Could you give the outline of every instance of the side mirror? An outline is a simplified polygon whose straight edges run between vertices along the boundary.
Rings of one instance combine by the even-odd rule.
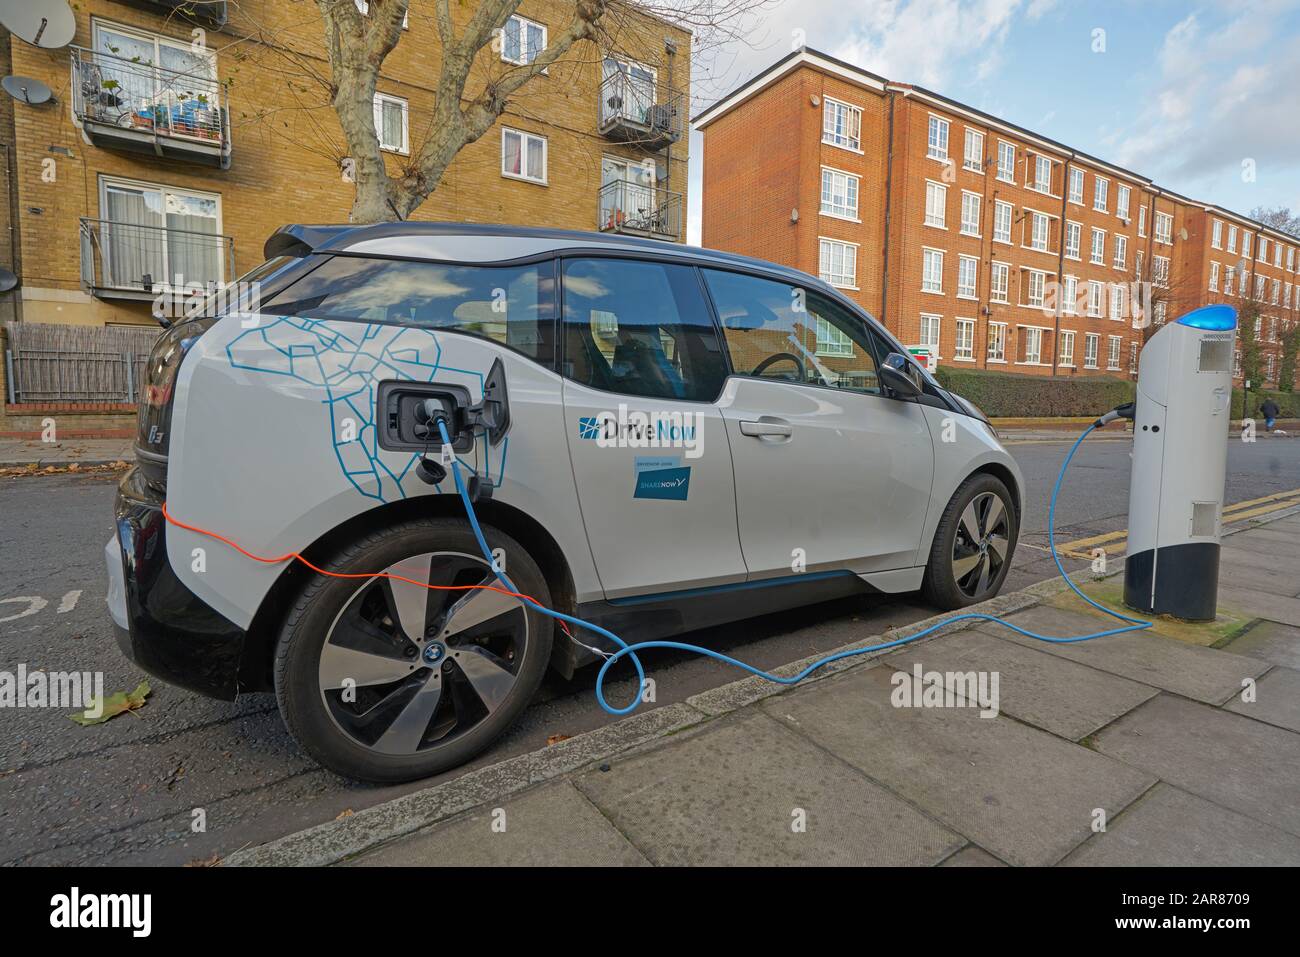
[[[879,370],[879,378],[886,388],[898,398],[912,398],[920,394],[922,389],[911,373],[911,362],[901,354],[894,352],[888,355]]]

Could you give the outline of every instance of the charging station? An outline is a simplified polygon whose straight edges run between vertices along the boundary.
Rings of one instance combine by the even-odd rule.
[[[1124,589],[1124,603],[1137,611],[1195,621],[1213,620],[1216,614],[1222,507],[1226,477],[1236,311],[1228,305],[1210,305],[1188,313],[1157,331],[1141,352],[1137,386]]]

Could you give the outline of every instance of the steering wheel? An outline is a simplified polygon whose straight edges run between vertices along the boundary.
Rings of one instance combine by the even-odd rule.
[[[759,376],[772,365],[780,361],[787,360],[795,364],[798,369],[798,381],[807,382],[807,371],[803,361],[799,356],[786,352],[781,352],[766,357],[755,366],[750,375],[755,377]]]

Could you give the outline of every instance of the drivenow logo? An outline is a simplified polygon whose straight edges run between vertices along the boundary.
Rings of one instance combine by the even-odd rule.
[[[129,928],[136,938],[149,937],[151,930],[151,894],[82,894],[75,885],[68,894],[58,894],[52,897],[50,923],[53,928],[67,929],[90,928]]]
[[[702,456],[702,418],[695,412],[669,411],[648,413],[638,410],[630,410],[625,403],[620,403],[617,412],[603,411],[593,416],[581,416],[578,421],[578,435],[581,440],[594,440],[601,448],[624,448],[643,449],[682,448],[687,458],[694,459]]]

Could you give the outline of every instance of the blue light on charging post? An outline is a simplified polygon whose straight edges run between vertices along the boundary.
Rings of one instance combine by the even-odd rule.
[[[1216,304],[1199,308],[1188,313],[1176,320],[1180,324],[1208,331],[1223,331],[1235,329],[1237,325],[1237,313],[1233,307],[1222,304]]]

